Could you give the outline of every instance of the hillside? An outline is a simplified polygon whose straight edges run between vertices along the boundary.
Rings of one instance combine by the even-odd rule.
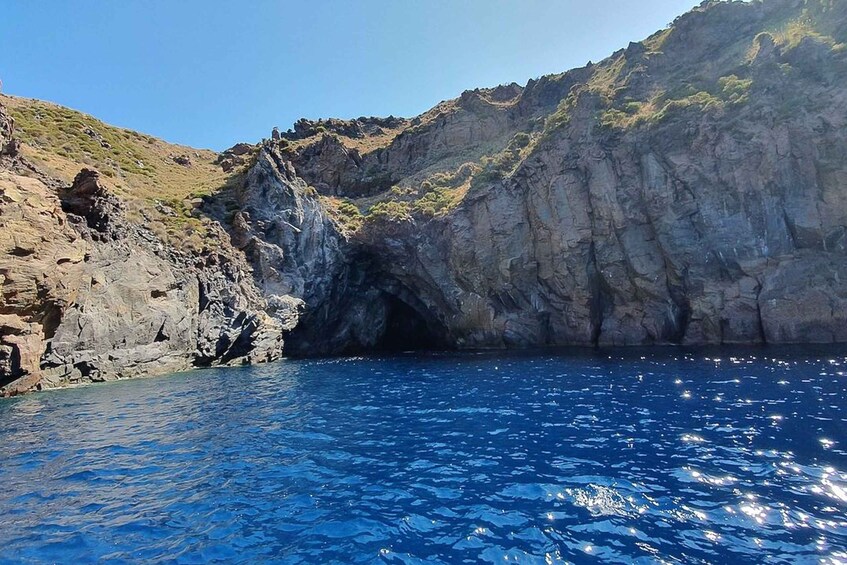
[[[69,185],[82,166],[101,172],[101,184],[126,203],[131,220],[145,223],[156,230],[162,238],[176,245],[189,245],[200,250],[207,242],[208,220],[192,212],[201,198],[223,190],[237,172],[225,172],[217,162],[218,154],[212,151],[171,144],[144,134],[108,125],[91,116],[47,102],[1,95],[0,102],[15,121],[17,139],[21,145],[21,155],[50,177]]]
[[[537,346],[829,342],[847,342],[847,4],[836,0],[765,0],[749,2],[706,2],[642,42],[630,44],[603,61],[537,80],[466,92],[417,117],[303,120],[255,145],[239,144],[221,154],[172,145],[52,104],[13,97],[0,98],[15,127],[3,130],[1,222],[0,384],[6,392],[216,364],[265,361],[283,356],[433,347],[490,348]]]

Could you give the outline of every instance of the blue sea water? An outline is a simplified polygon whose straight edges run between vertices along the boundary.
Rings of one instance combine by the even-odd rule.
[[[677,349],[506,354],[446,354],[288,361],[257,367],[211,370],[49,392],[0,401],[0,562],[351,563],[558,563],[562,562],[809,563],[847,561],[847,350],[762,348],[688,352]]]

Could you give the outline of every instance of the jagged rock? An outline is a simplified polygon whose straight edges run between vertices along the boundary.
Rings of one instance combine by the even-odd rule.
[[[403,127],[407,123],[406,119],[390,116],[385,118],[373,117],[362,117],[352,120],[344,120],[332,118],[324,120],[311,120],[302,118],[293,124],[293,129],[280,133],[281,139],[292,140],[300,140],[305,139],[326,133],[342,135],[349,138],[358,139],[371,135],[378,135],[384,132],[384,129],[395,129]]]
[[[16,315],[0,315],[0,375],[6,375],[22,380],[9,390],[9,394],[25,390],[34,384],[38,377],[42,348],[43,333],[39,324],[26,322]]]
[[[0,327],[0,394],[13,394],[36,388],[173,371],[214,364],[277,359],[282,352],[282,327],[261,309],[266,302],[251,281],[242,258],[218,255],[195,258],[164,247],[151,233],[126,221],[121,203],[100,184],[96,171],[81,170],[71,187],[56,191],[39,180],[0,170]]]
[[[84,170],[65,188],[4,148],[0,183],[0,393],[216,364],[267,361],[288,354],[320,354],[424,346],[470,347],[821,342],[847,342],[847,49],[847,3],[776,0],[768,2],[705,2],[669,28],[587,67],[517,85],[471,90],[414,119],[299,120],[292,129],[258,145],[236,144],[215,160],[226,172],[248,164],[219,194],[189,204],[196,215],[206,214],[216,251],[182,252],[127,218],[121,202],[92,171]],[[786,39],[766,32],[802,16],[805,22],[825,21],[824,32]],[[402,214],[354,215],[377,202],[396,205]],[[0,108],[0,147],[11,147],[12,123]],[[450,191],[449,205],[432,212],[417,204]],[[157,212],[175,220],[180,213],[161,201]],[[434,185],[435,176],[457,180],[449,189]],[[356,221],[342,226],[342,203]],[[364,198],[352,204],[325,195]]]
[[[4,108],[0,107],[0,157],[6,156],[13,157],[17,155],[19,150],[17,141],[14,137],[14,121],[7,113]]]
[[[246,143],[237,143],[225,152],[226,153],[228,152],[234,155],[241,156],[247,154],[253,150],[254,146]]]
[[[459,154],[474,156],[475,148],[504,147],[514,132],[531,130],[534,116],[547,114],[568,96],[567,121],[546,133],[516,169],[501,180],[476,184],[450,215],[402,222],[372,220],[355,235],[344,253],[360,266],[354,278],[369,281],[363,286],[347,286],[347,319],[320,323],[303,315],[294,340],[313,322],[327,331],[350,322],[378,329],[388,327],[388,309],[353,307],[363,288],[381,289],[373,304],[389,296],[404,304],[447,343],[463,347],[502,347],[581,344],[618,345],[844,341],[847,203],[840,195],[847,179],[845,52],[814,36],[803,38],[790,49],[778,49],[763,31],[764,22],[795,17],[807,4],[789,1],[765,3],[710,3],[679,19],[663,36],[661,52],[634,43],[605,62],[555,78],[532,82],[517,95],[468,90],[453,104],[444,105],[387,145],[364,155],[353,154],[341,141],[327,135],[287,153],[295,172],[322,193],[355,197],[383,192],[394,183],[414,183],[417,174]],[[691,69],[708,69],[701,75],[724,100],[710,108],[688,103],[670,106],[664,115],[639,127],[604,126],[600,121],[609,103],[586,82],[613,65],[629,100],[649,100],[652,93],[670,88]],[[827,24],[847,32],[847,9],[833,4]],[[731,99],[728,85],[746,78],[751,92]],[[294,126],[301,137],[311,132],[312,122]],[[345,301],[330,293],[333,306]]]
[[[57,197],[39,180],[22,176],[6,171],[0,171],[0,311],[2,315],[0,337],[0,356],[5,357],[0,363],[0,387],[12,381],[24,379],[1,392],[15,392],[29,387],[40,379],[40,361],[45,347],[44,340],[50,339],[63,312],[78,290],[77,284],[87,248],[85,242],[68,224]]]
[[[224,172],[229,172],[246,163],[246,156],[255,149],[252,145],[244,143],[238,143],[218,155],[215,163],[221,166]]]
[[[413,176],[427,169],[440,167],[449,162],[453,167],[458,154],[468,161],[480,159],[486,152],[504,149],[517,132],[531,130],[538,119],[551,112],[577,81],[587,75],[579,70],[552,79],[548,77],[530,83],[525,89],[513,85],[467,91],[457,100],[441,104],[422,117],[398,123],[389,117],[387,123],[404,129],[387,145],[365,153],[350,147],[329,132],[355,138],[358,134],[348,128],[363,127],[361,121],[350,122],[327,120],[316,122],[300,120],[289,137],[293,139],[313,138],[312,142],[286,152],[298,175],[322,194],[351,197],[371,196],[388,190],[401,179]]]
[[[224,159],[219,163],[224,173],[225,172],[231,172],[238,164],[234,160],[230,159]]]
[[[173,161],[177,164],[186,167],[191,167],[192,163],[190,157],[184,154],[180,154],[182,155],[177,155],[172,157]]]
[[[88,169],[82,169],[76,176],[71,186],[60,191],[59,196],[63,210],[68,214],[72,222],[78,221],[75,217],[85,221],[86,226],[90,229],[85,233],[95,239],[118,239],[126,235],[127,229],[123,221],[124,207],[122,202],[116,197],[108,193],[99,180],[99,172]]]
[[[342,239],[315,196],[309,193],[307,185],[298,177],[272,144],[266,144],[260,149],[255,165],[251,168],[238,192],[238,199],[241,210],[234,219],[234,243],[246,251],[254,266],[259,284],[266,294],[278,297],[291,295],[308,304],[319,304],[330,291],[343,264]],[[291,319],[291,311],[287,309],[276,313],[280,319]]]

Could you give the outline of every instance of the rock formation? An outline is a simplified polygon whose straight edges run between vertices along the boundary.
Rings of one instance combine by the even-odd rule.
[[[211,222],[206,237],[220,244],[214,252],[181,250],[129,216],[128,207],[106,188],[97,172],[83,169],[69,185],[48,177],[19,155],[10,118],[0,112],[0,284],[0,382],[7,393],[72,382],[163,372],[213,364],[395,348],[602,345],[847,342],[847,3],[824,0],[766,0],[749,2],[708,1],[643,42],[631,44],[604,61],[528,83],[469,91],[414,119],[303,120],[257,145],[239,144],[221,154],[215,163],[233,176],[216,193],[193,200],[194,211]],[[195,159],[184,175],[203,164]]]
[[[171,249],[148,230],[125,219],[123,204],[100,184],[98,173],[84,168],[67,188],[43,176],[35,176],[20,163],[7,163],[9,169],[0,172],[0,331],[0,391],[6,394],[55,385],[167,372],[219,363],[272,360],[281,355],[281,326],[263,311],[264,300],[252,281],[241,255],[195,255]]]

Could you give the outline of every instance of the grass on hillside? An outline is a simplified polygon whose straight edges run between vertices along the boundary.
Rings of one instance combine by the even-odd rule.
[[[694,107],[698,108],[702,111],[720,110],[732,105],[742,104],[748,101],[750,88],[754,82],[750,79],[743,79],[734,74],[718,79],[717,84],[708,91],[703,90],[699,91],[689,87],[689,93],[673,97],[664,92],[656,93],[646,101],[626,101],[602,112],[600,116],[601,125],[612,128],[627,129],[643,124],[656,124],[678,111]]]
[[[349,237],[367,224],[381,221],[398,222],[411,221],[415,218],[428,218],[444,216],[456,208],[469,189],[473,174],[480,171],[480,166],[468,162],[455,171],[434,174],[414,188],[397,186],[382,194],[356,199],[322,196],[321,201],[342,232]]]
[[[194,210],[200,198],[216,193],[232,182],[232,178],[213,162],[217,155],[214,151],[170,144],[148,135],[106,124],[89,115],[46,102],[3,95],[0,100],[15,120],[15,134],[21,143],[23,155],[47,173],[69,184],[82,167],[92,168],[100,172],[103,184],[126,202],[130,219],[143,224],[174,245],[200,251],[204,247],[217,247],[218,243],[208,237],[208,219],[199,216]],[[173,158],[186,155],[190,160],[190,166],[179,165]]]

